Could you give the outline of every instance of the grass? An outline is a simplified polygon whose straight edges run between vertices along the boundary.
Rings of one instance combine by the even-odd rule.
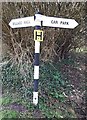
[[[15,111],[11,110],[4,110],[0,111],[0,119],[5,118],[18,118],[19,113]]]

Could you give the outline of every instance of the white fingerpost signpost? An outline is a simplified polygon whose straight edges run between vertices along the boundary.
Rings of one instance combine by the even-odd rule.
[[[35,49],[34,64],[34,85],[33,100],[33,104],[36,105],[38,104],[38,88],[39,72],[39,60],[40,46],[40,42],[43,41],[43,30],[42,32],[41,27],[44,27],[42,26],[47,27],[47,26],[49,27],[53,27],[66,28],[73,29],[79,24],[73,19],[59,18],[55,17],[51,17],[43,15],[42,15],[39,13],[38,13],[33,16],[21,18],[16,19],[12,19],[9,24],[11,28],[15,28],[30,27],[35,27],[34,33]]]

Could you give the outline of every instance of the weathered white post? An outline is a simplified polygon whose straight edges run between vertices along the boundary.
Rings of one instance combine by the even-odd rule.
[[[43,31],[41,29],[41,21],[37,21],[36,19],[36,15],[34,18],[34,20],[37,22],[39,22],[38,25],[35,26],[34,35],[35,46],[35,50],[34,63],[34,86],[33,99],[33,104],[36,105],[38,104],[38,87],[39,73],[39,61],[40,47],[40,41],[43,41]],[[37,14],[39,14],[38,12]]]

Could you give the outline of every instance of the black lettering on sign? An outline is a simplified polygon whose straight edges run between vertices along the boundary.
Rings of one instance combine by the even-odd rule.
[[[34,30],[34,40],[37,41],[43,41],[43,31],[41,30]]]
[[[58,21],[54,20],[51,20],[51,23],[54,24],[58,24]]]
[[[35,39],[38,40],[42,38],[42,33],[41,31],[39,35],[36,30],[36,34]]]
[[[60,24],[65,25],[69,25],[69,22],[64,21],[60,21]]]
[[[22,21],[18,22],[13,22],[13,25],[21,25],[22,23]]]
[[[31,22],[29,21],[24,21],[24,24],[29,24]]]

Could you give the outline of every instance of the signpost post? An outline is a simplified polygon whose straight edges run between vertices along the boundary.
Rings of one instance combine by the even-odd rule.
[[[34,33],[35,49],[34,64],[34,85],[33,100],[33,104],[36,105],[38,104],[38,88],[39,72],[39,60],[40,46],[40,42],[43,41],[43,31],[41,30],[41,26],[55,27],[64,28],[74,29],[78,24],[74,19],[68,19],[62,18],[50,17],[42,15],[38,13],[36,14],[35,15],[35,16],[26,17],[24,18],[12,19],[9,24],[11,28],[15,28],[30,27],[35,27]]]
[[[35,52],[34,61],[34,87],[33,98],[33,102],[36,106],[38,102],[38,87],[39,73],[39,60],[40,46],[40,41],[43,41],[43,31],[41,29],[41,21],[39,21],[40,23],[40,25],[36,25],[35,27],[34,34],[35,48]],[[36,15],[34,19],[37,21],[36,19]]]

